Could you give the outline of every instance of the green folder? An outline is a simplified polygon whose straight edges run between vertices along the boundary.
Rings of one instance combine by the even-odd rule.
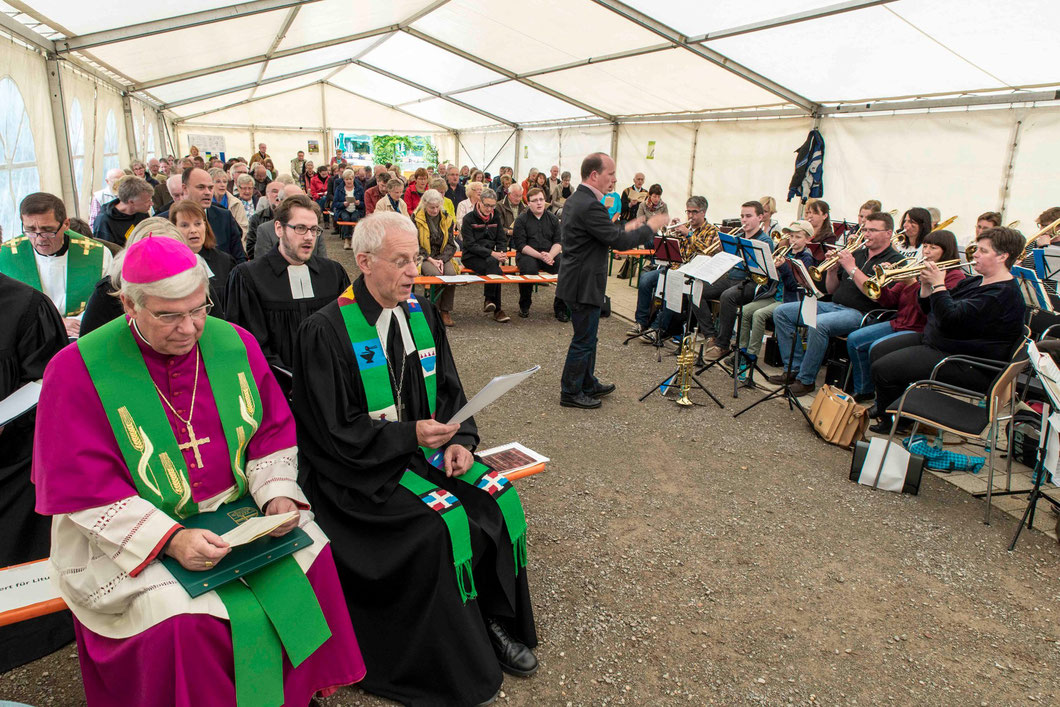
[[[265,536],[247,544],[233,548],[216,566],[202,571],[187,570],[174,558],[167,555],[162,558],[163,563],[173,576],[193,598],[214,590],[228,582],[241,578],[275,561],[314,544],[312,539],[302,528],[297,528],[280,537]],[[197,514],[184,520],[181,524],[186,528],[203,528],[222,535],[248,519],[262,515],[250,494],[246,494],[243,498],[223,505],[215,511]]]

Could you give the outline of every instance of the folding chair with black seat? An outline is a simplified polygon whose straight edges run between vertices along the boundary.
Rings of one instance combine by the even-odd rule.
[[[981,439],[987,447],[989,468],[984,523],[989,524],[993,487],[993,457],[1001,422],[1012,418],[1015,409],[1018,376],[1028,365],[1025,347],[1021,345],[1009,363],[963,355],[949,356],[935,365],[930,378],[912,383],[893,406],[885,411],[892,416],[892,425],[884,455],[880,462],[880,470],[893,441],[901,418],[911,419],[915,423],[911,434],[915,434],[917,426],[922,423],[961,436]],[[1000,371],[987,392],[983,393],[936,380],[937,373],[945,364],[957,362],[980,369]],[[1009,453],[1006,470],[1007,476],[1006,489],[1011,492],[1011,455]],[[1008,448],[1011,449],[1013,426],[1009,425]]]

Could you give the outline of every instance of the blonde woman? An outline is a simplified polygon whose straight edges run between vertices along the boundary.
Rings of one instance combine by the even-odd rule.
[[[764,213],[762,224],[763,230],[766,234],[771,236],[778,225],[777,221],[774,217],[777,212],[777,207],[775,199],[770,196],[762,196],[759,200],[763,207]]]
[[[441,192],[432,188],[423,193],[414,215],[414,222],[417,228],[420,248],[419,252],[423,260],[421,267],[421,274],[427,276],[456,275],[458,271],[453,257],[457,248],[454,232],[454,218],[443,206],[445,199]],[[438,304],[441,320],[446,327],[455,326],[451,316],[455,294],[455,286],[448,285],[443,287]]]

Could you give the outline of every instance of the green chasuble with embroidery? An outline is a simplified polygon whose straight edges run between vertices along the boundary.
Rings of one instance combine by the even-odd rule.
[[[65,231],[70,243],[66,255],[66,296],[64,317],[78,316],[82,313],[96,284],[101,278],[105,246],[93,239],[82,236],[72,231]],[[28,237],[22,236],[2,242],[0,246],[0,271],[42,292],[43,288],[33,248]]]

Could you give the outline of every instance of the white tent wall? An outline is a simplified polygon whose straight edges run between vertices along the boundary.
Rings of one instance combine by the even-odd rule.
[[[956,215],[959,219],[951,228],[962,245],[972,239],[977,215],[988,210],[997,210],[1001,204],[1001,191],[1015,114],[1009,110],[978,110],[904,115],[834,117],[821,122],[825,145],[824,199],[830,204],[834,218],[856,219],[858,206],[870,197],[881,200],[884,210],[898,209],[898,219],[906,209],[915,206],[939,208],[943,219]],[[1024,230],[1030,222],[1024,213],[1006,218],[1022,218]]]
[[[105,115],[101,115],[97,109],[97,98],[98,82],[62,63],[60,67],[69,137],[76,183],[80,185],[77,191],[77,210],[87,221],[92,192],[102,187],[102,152],[97,147],[97,137],[103,132]],[[79,111],[81,118],[79,125],[74,122]],[[75,212],[73,205],[67,205],[71,214]],[[78,126],[82,133],[77,136]],[[80,169],[80,180],[77,174]]]
[[[176,138],[178,143],[176,153],[178,157],[187,155],[193,143],[189,136],[207,136],[223,138],[226,157],[242,156],[248,158],[258,148],[251,128],[242,126],[226,126],[210,124],[193,124],[179,123],[176,128]],[[274,155],[273,146],[269,144],[269,140],[265,139],[270,155]],[[204,149],[202,144],[196,144],[200,149]]]
[[[254,128],[252,132],[253,137],[252,141],[253,149],[248,148],[228,153],[226,157],[242,156],[249,159],[253,151],[257,150],[257,145],[262,142],[266,144],[268,153],[272,158],[275,166],[280,173],[290,173],[290,162],[300,150],[306,153],[306,159],[318,166],[324,163],[324,143],[325,137],[323,132],[307,130],[300,131]],[[314,153],[308,153],[308,140],[316,140],[320,148],[320,152]]]
[[[0,118],[4,130],[0,163],[0,225],[5,239],[21,234],[21,224],[17,210],[18,204],[27,193],[38,190],[62,194],[55,135],[53,128],[45,62],[40,55],[25,49],[10,41],[0,40],[0,81],[6,78],[12,81],[25,107],[26,123],[13,104],[4,104]],[[24,141],[29,136],[33,137],[33,162],[38,178],[34,179],[28,169]],[[16,135],[19,136],[19,148],[16,152]]]
[[[558,163],[561,171],[569,171],[572,176],[572,184],[576,186],[580,181],[580,165],[586,155],[596,152],[611,152],[612,128],[608,126],[595,126],[591,127],[559,128],[559,154],[549,158],[547,167]],[[538,168],[546,168],[543,162]]]
[[[460,132],[458,151],[451,157],[457,165],[465,165],[485,171],[489,171],[492,175],[498,174],[501,166],[515,166],[516,157],[515,150],[517,137],[513,128],[494,131],[472,132]]]
[[[1060,206],[1060,198],[1056,186],[1057,164],[1060,154],[1058,139],[1060,135],[1060,109],[1015,110],[1011,120],[1022,122],[1015,158],[1014,173],[1004,214],[1005,223],[1020,219],[1019,229],[1028,236],[1039,230],[1034,224],[1038,215],[1048,207]]]
[[[647,124],[620,125],[618,133],[618,143],[616,163],[617,182],[614,189],[619,192],[632,183],[634,174],[641,171],[646,175],[645,188],[657,182],[663,187],[663,200],[667,205],[672,217],[683,219],[684,204],[689,195],[689,180],[695,125],[680,123],[653,123]],[[654,142],[652,159],[648,159],[650,142]],[[713,216],[719,214],[715,209]]]
[[[535,167],[540,170],[547,173],[552,164],[556,164],[560,151],[560,131],[555,129],[545,130],[539,130],[524,129],[522,133],[521,150],[519,157],[519,170],[516,175],[520,182],[527,177],[530,169]],[[496,174],[496,169],[491,171]]]
[[[709,121],[701,123],[696,141],[696,150],[692,193],[708,198],[708,218],[716,223],[726,218],[739,218],[740,204],[771,195],[777,202],[779,223],[787,224],[796,218],[798,207],[796,201],[786,202],[788,186],[793,170],[795,150],[801,145],[812,126],[811,118],[743,121]],[[684,220],[684,203],[675,197],[667,201],[672,216]],[[826,168],[837,163],[829,162],[826,150]],[[828,174],[826,170],[826,190],[828,186]],[[647,173],[649,183],[653,177]]]

